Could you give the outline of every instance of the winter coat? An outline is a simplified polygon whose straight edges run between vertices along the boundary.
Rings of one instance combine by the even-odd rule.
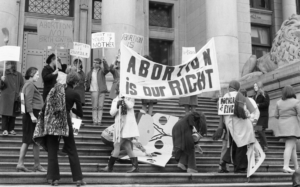
[[[43,100],[45,101],[48,94],[52,88],[53,88],[57,81],[56,80],[58,76],[58,74],[53,75],[52,73],[56,70],[54,69],[49,65],[48,65],[44,66],[44,67],[42,71],[42,77],[44,85],[43,92]]]
[[[73,89],[80,95],[81,101],[82,102],[80,103],[85,104],[85,77],[86,79],[85,74],[82,70],[79,72],[78,72],[80,79],[79,84]]]
[[[265,129],[268,128],[269,112],[269,107],[270,99],[269,101],[269,96],[265,91],[265,96],[261,95],[261,94],[256,97],[255,95],[253,99],[257,102],[255,103],[259,104],[258,106],[260,113],[260,118],[258,119],[257,126],[262,126],[264,130]]]
[[[106,62],[104,60],[103,64],[104,68],[99,68],[97,72],[97,77],[98,91],[101,93],[108,93],[106,82],[106,80],[105,75],[109,72],[109,68]],[[86,91],[88,91],[90,90],[92,75],[93,70],[92,70],[87,74],[86,81]]]

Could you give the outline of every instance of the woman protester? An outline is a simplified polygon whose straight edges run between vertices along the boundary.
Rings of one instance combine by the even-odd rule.
[[[14,130],[15,126],[15,122],[16,116],[20,115],[21,114],[20,107],[21,106],[20,95],[21,90],[24,84],[24,81],[21,73],[16,70],[16,62],[14,61],[7,61],[6,64],[6,68],[5,75],[3,75],[3,72],[0,72],[0,88],[1,92],[0,97],[0,115],[2,115],[2,125],[3,135],[6,136],[9,134],[14,135],[16,135],[16,132]]]
[[[86,77],[84,72],[83,71],[82,61],[79,59],[75,59],[73,63],[76,68],[76,70],[78,74],[80,79],[78,83],[74,89],[76,91],[79,93],[81,99],[81,103],[83,107],[85,104],[85,79]]]
[[[153,105],[157,104],[157,100],[155,99],[144,99],[140,100],[142,101],[142,109],[147,113],[152,116],[153,110]],[[144,59],[145,58],[151,61],[153,60],[152,57],[148,56],[149,55],[144,55]]]
[[[58,162],[58,157],[57,153],[59,148],[59,142],[61,136],[64,141],[64,151],[68,154],[72,175],[73,181],[75,181],[77,186],[83,185],[87,184],[82,180],[83,178],[80,163],[75,143],[71,119],[70,115],[70,111],[71,111],[78,116],[81,117],[83,116],[81,101],[79,94],[74,90],[74,86],[79,82],[79,77],[77,73],[72,71],[67,75],[66,82],[67,86],[65,89],[64,85],[57,83],[49,93],[47,97],[46,103],[42,113],[39,118],[34,134],[34,141],[43,147],[48,153],[48,162],[47,179],[52,181],[52,185],[57,186],[60,179],[59,167]],[[75,102],[77,108],[72,108]]]
[[[195,96],[183,97],[179,98],[179,104],[180,106],[184,106],[185,108],[185,115],[186,115],[191,112],[196,112],[196,107],[198,106],[197,95],[193,95]]]
[[[174,148],[173,149],[173,155],[178,163],[178,165],[177,166],[183,170],[185,170],[189,173],[198,173],[197,169],[195,155],[195,149],[193,136],[193,129],[195,128],[197,132],[202,134],[203,135],[207,133],[206,120],[204,114],[200,112],[191,112],[178,121],[174,126],[172,130],[172,136]]]
[[[109,160],[107,168],[102,169],[102,171],[109,172],[113,172],[113,167],[120,153],[121,146],[128,144],[132,144],[131,139],[139,137],[139,131],[135,117],[134,112],[134,99],[120,96],[119,93],[119,82],[115,89],[117,97],[113,100],[111,105],[110,114],[115,117],[115,120],[113,136],[114,149],[112,155]],[[138,162],[137,158],[132,151],[129,151],[128,154],[132,163],[132,169],[128,171],[128,173],[135,172],[139,172]]]
[[[299,168],[298,163],[297,157],[296,142],[300,137],[300,126],[299,122],[300,112],[300,101],[296,99],[295,91],[292,86],[288,85],[283,88],[282,93],[282,97],[276,104],[275,114],[275,118],[279,119],[278,128],[278,133],[276,133],[276,136],[285,139],[284,161],[283,172],[286,173],[292,173]],[[294,165],[294,170],[290,169],[289,164],[291,158]]]
[[[265,129],[269,128],[268,127],[269,113],[269,98],[268,94],[264,91],[262,82],[258,81],[258,82],[254,84],[254,88],[255,94],[254,98],[253,98],[256,102],[260,112],[260,116],[258,120],[255,128],[259,136],[261,146],[265,152],[266,151],[268,150],[268,145],[267,140],[265,134]]]
[[[34,67],[30,67],[26,72],[25,77],[26,81],[23,87],[22,92],[24,95],[25,103],[25,107],[26,113],[23,114],[22,122],[23,122],[23,129],[22,147],[21,145],[19,160],[16,169],[19,173],[19,171],[28,172],[32,172],[24,166],[24,159],[27,151],[30,144],[34,144],[33,145],[34,164],[33,171],[47,172],[40,164],[39,156],[40,150],[38,145],[34,143],[32,139],[36,124],[39,113],[43,107],[44,102],[42,96],[37,88],[34,84],[39,78],[39,74],[38,69]]]
[[[118,60],[116,60],[114,65],[112,64],[109,69],[109,70],[113,76],[114,80],[113,79],[113,84],[111,88],[109,96],[112,100],[117,97],[115,90],[118,82],[119,82],[120,78],[120,61]]]

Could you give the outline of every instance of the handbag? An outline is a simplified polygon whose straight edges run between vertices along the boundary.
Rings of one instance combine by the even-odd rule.
[[[14,112],[17,113],[21,113],[21,101],[17,100],[14,102]]]

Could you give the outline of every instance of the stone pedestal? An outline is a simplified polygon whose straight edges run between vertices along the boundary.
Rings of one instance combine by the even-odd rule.
[[[15,0],[0,0],[0,31],[0,46],[6,45],[4,43],[4,36],[2,33],[2,28],[7,28],[9,31],[10,36],[8,45],[15,45],[17,44],[17,40],[16,36],[17,28],[16,20],[17,18],[15,12],[17,4]],[[0,66],[1,71],[3,67],[3,63],[1,61]]]
[[[297,14],[296,11],[296,1],[294,0],[282,0],[282,7],[283,21],[287,20],[292,14]]]
[[[231,80],[239,78],[239,56],[238,33],[237,6],[237,0],[228,0],[224,1],[216,0],[206,0],[206,38],[208,42],[211,38],[215,38],[215,44],[217,53],[217,57],[219,70],[221,86],[224,87],[228,87],[228,84]]]

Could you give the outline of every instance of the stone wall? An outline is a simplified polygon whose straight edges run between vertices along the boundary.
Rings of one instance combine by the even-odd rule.
[[[250,13],[250,7],[249,0],[239,0],[237,1],[238,5],[237,4],[238,11],[238,19],[237,17],[238,23],[238,30],[239,50],[239,75],[241,75],[242,69],[244,65],[251,55],[252,54],[251,41],[251,32]]]

